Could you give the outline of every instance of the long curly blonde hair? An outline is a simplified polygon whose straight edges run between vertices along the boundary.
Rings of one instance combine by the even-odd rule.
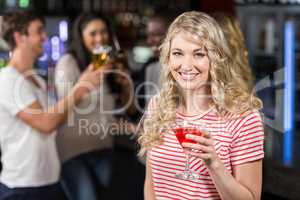
[[[242,76],[248,85],[248,88],[249,92],[252,91],[253,87],[253,80],[252,73],[248,58],[248,51],[245,45],[245,41],[244,36],[241,30],[239,22],[236,17],[232,16],[234,15],[227,14],[220,12],[216,12],[218,13],[213,13],[212,16],[218,23],[222,29],[231,51],[233,57],[237,65],[234,66],[238,68],[236,69]]]
[[[190,11],[182,14],[175,19],[169,27],[165,38],[160,48],[160,62],[162,66],[161,81],[161,87],[160,91],[150,102],[150,108],[145,114],[144,118],[141,122],[143,126],[140,132],[139,143],[141,146],[140,156],[152,147],[163,142],[162,135],[163,130],[169,126],[176,118],[176,112],[177,108],[183,99],[179,87],[174,79],[168,66],[170,55],[170,51],[172,39],[179,33],[186,33],[196,37],[201,45],[206,49],[210,64],[209,74],[210,78],[210,94],[214,105],[220,114],[227,112],[238,114],[253,109],[260,109],[263,103],[248,89],[249,87],[242,74],[242,70],[239,70],[239,66],[233,57],[222,30],[216,21],[208,15],[202,12]]]

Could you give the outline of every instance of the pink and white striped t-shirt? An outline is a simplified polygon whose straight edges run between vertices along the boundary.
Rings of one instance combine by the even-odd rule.
[[[190,160],[190,169],[198,173],[200,178],[197,181],[183,180],[175,178],[175,174],[183,171],[185,167],[186,156],[173,131],[165,131],[163,134],[164,144],[154,146],[148,153],[152,175],[153,185],[156,199],[163,200],[171,199],[182,200],[221,199],[209,174],[208,170],[200,158],[192,157]],[[228,114],[221,118],[214,107],[200,115],[188,116],[178,113],[176,115],[176,120],[186,120],[198,123],[205,124],[211,135],[214,140],[214,145],[217,153],[226,168],[232,173],[233,166],[261,159],[264,157],[263,143],[264,139],[263,123],[259,112],[256,110],[251,111],[238,117]]]

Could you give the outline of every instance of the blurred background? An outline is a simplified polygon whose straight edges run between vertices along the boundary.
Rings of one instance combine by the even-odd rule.
[[[36,68],[44,71],[44,78],[48,80],[49,94],[55,96],[52,73],[58,60],[63,54],[68,46],[70,39],[70,31],[74,20],[78,13],[85,11],[102,12],[109,18],[122,50],[128,58],[129,67],[132,72],[138,71],[150,56],[146,41],[146,24],[149,17],[159,10],[164,12],[173,17],[185,11],[196,10],[210,13],[219,11],[232,14],[238,17],[246,41],[246,45],[249,51],[249,60],[254,73],[257,93],[264,103],[263,109],[265,124],[265,151],[263,189],[263,199],[300,199],[300,126],[299,87],[300,75],[299,71],[300,65],[300,0],[225,0],[221,1],[211,0],[95,0],[0,0],[0,15],[11,10],[33,9],[43,14],[46,19],[46,30],[48,34],[48,39],[44,45],[44,55],[39,58]],[[102,199],[120,199],[141,200],[143,195],[144,165],[136,158],[137,146],[135,140],[127,136],[115,136],[113,175],[112,184]],[[9,53],[5,44],[0,40],[0,68],[4,67],[9,57]]]

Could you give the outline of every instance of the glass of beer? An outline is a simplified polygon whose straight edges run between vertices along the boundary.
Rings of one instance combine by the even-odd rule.
[[[93,66],[94,64],[94,69],[96,70],[100,68],[107,63],[110,58],[109,53],[111,52],[112,48],[108,45],[98,45],[93,51],[92,60]]]

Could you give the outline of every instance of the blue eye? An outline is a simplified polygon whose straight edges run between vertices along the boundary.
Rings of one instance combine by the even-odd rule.
[[[204,53],[198,52],[200,53],[196,53],[193,55],[197,58],[202,58],[206,56],[206,54]]]
[[[177,56],[179,56],[183,54],[179,52],[178,52],[172,52],[172,55]]]

